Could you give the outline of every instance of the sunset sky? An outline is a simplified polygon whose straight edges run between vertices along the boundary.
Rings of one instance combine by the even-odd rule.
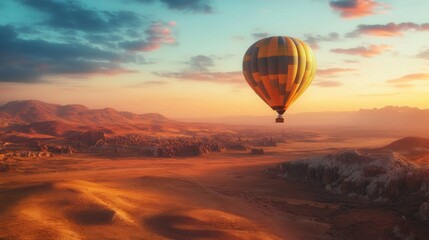
[[[200,118],[237,115],[270,115],[275,113],[248,87],[241,72],[242,58],[248,47],[260,38],[278,35],[295,37],[305,41],[313,47],[318,63],[318,71],[312,84],[304,94],[290,109],[291,113],[308,112],[354,110],[392,105],[429,108],[429,0],[400,1],[350,0],[331,1],[327,0],[211,0],[109,0],[73,1],[38,0],[2,0],[0,6],[0,105],[12,100],[33,99],[62,104],[78,103],[93,108],[109,107],[138,113],[157,112],[172,118]]]

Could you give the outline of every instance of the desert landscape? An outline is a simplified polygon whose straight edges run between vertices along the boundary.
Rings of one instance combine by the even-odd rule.
[[[357,0],[268,0],[225,1],[221,0],[0,0],[0,240],[429,240],[429,20],[429,1]]]
[[[0,107],[2,116],[0,178],[0,239],[364,239],[426,239],[429,213],[427,160],[429,156],[429,138],[401,137],[393,131],[366,133],[345,127],[337,131],[321,126],[309,126],[307,131],[300,126],[279,132],[271,126],[246,126],[229,124],[177,122],[156,114],[141,115],[117,111],[113,109],[89,109],[83,106],[70,105],[64,106],[31,100],[10,102]],[[104,122],[96,122],[100,115]]]

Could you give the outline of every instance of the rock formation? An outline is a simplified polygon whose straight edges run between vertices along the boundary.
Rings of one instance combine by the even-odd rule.
[[[362,153],[358,151],[347,151],[336,154],[321,155],[308,158],[289,161],[279,165],[279,173],[286,178],[293,178],[311,182],[320,185],[328,191],[335,194],[340,194],[359,199],[363,201],[370,202],[388,204],[395,203],[414,205],[418,206],[413,210],[412,214],[423,220],[429,219],[429,186],[429,169],[423,168],[408,160],[399,153],[390,151],[382,152],[377,154],[371,153]]]

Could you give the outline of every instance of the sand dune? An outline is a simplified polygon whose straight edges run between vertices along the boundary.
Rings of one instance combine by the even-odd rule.
[[[168,159],[134,158],[96,158],[83,155],[60,157],[50,160],[21,160],[25,170],[0,174],[0,226],[0,238],[11,239],[174,239],[182,240],[217,239],[281,239],[285,240],[316,239],[342,239],[346,236],[352,239],[386,236],[391,236],[393,227],[400,219],[391,210],[375,209],[371,206],[354,205],[349,209],[350,203],[335,200],[327,193],[312,186],[294,182],[287,182],[266,171],[280,161],[289,159],[293,156],[306,156],[308,142],[284,144],[278,147],[266,148],[267,155],[255,156],[240,152],[226,152],[191,158]],[[325,151],[331,144],[325,141],[312,151]],[[374,225],[383,230],[361,231]],[[361,225],[359,219],[365,219],[366,223]]]
[[[108,174],[119,181],[100,181],[92,176],[87,176],[83,173],[85,180],[74,179],[76,175],[63,174],[60,179],[40,183],[36,180],[40,177],[32,178],[35,183],[23,186],[21,181],[15,185],[10,183],[0,193],[2,199],[0,221],[2,228],[0,232],[0,238],[13,239],[281,239],[265,231],[261,224],[239,215],[251,210],[241,206],[233,200],[218,194],[193,181],[180,178],[154,175],[128,178],[119,172]]]

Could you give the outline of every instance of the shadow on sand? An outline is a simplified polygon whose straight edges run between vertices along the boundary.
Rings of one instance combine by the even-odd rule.
[[[191,217],[178,214],[161,214],[152,217],[144,221],[143,224],[148,227],[153,231],[169,239],[184,240],[207,239],[235,239],[233,236],[221,230],[211,229],[210,223],[201,221],[197,219]]]
[[[75,223],[83,225],[98,225],[111,224],[115,215],[115,211],[111,210],[112,209],[103,208],[96,206],[97,207],[86,208],[88,209],[74,210],[69,212],[69,216]]]
[[[12,188],[0,188],[0,200],[1,198],[0,207],[0,214],[4,213],[5,212],[10,208],[17,204],[24,199],[31,195],[51,190],[53,188],[53,184],[49,182],[45,183],[39,183],[27,186],[24,186]]]

